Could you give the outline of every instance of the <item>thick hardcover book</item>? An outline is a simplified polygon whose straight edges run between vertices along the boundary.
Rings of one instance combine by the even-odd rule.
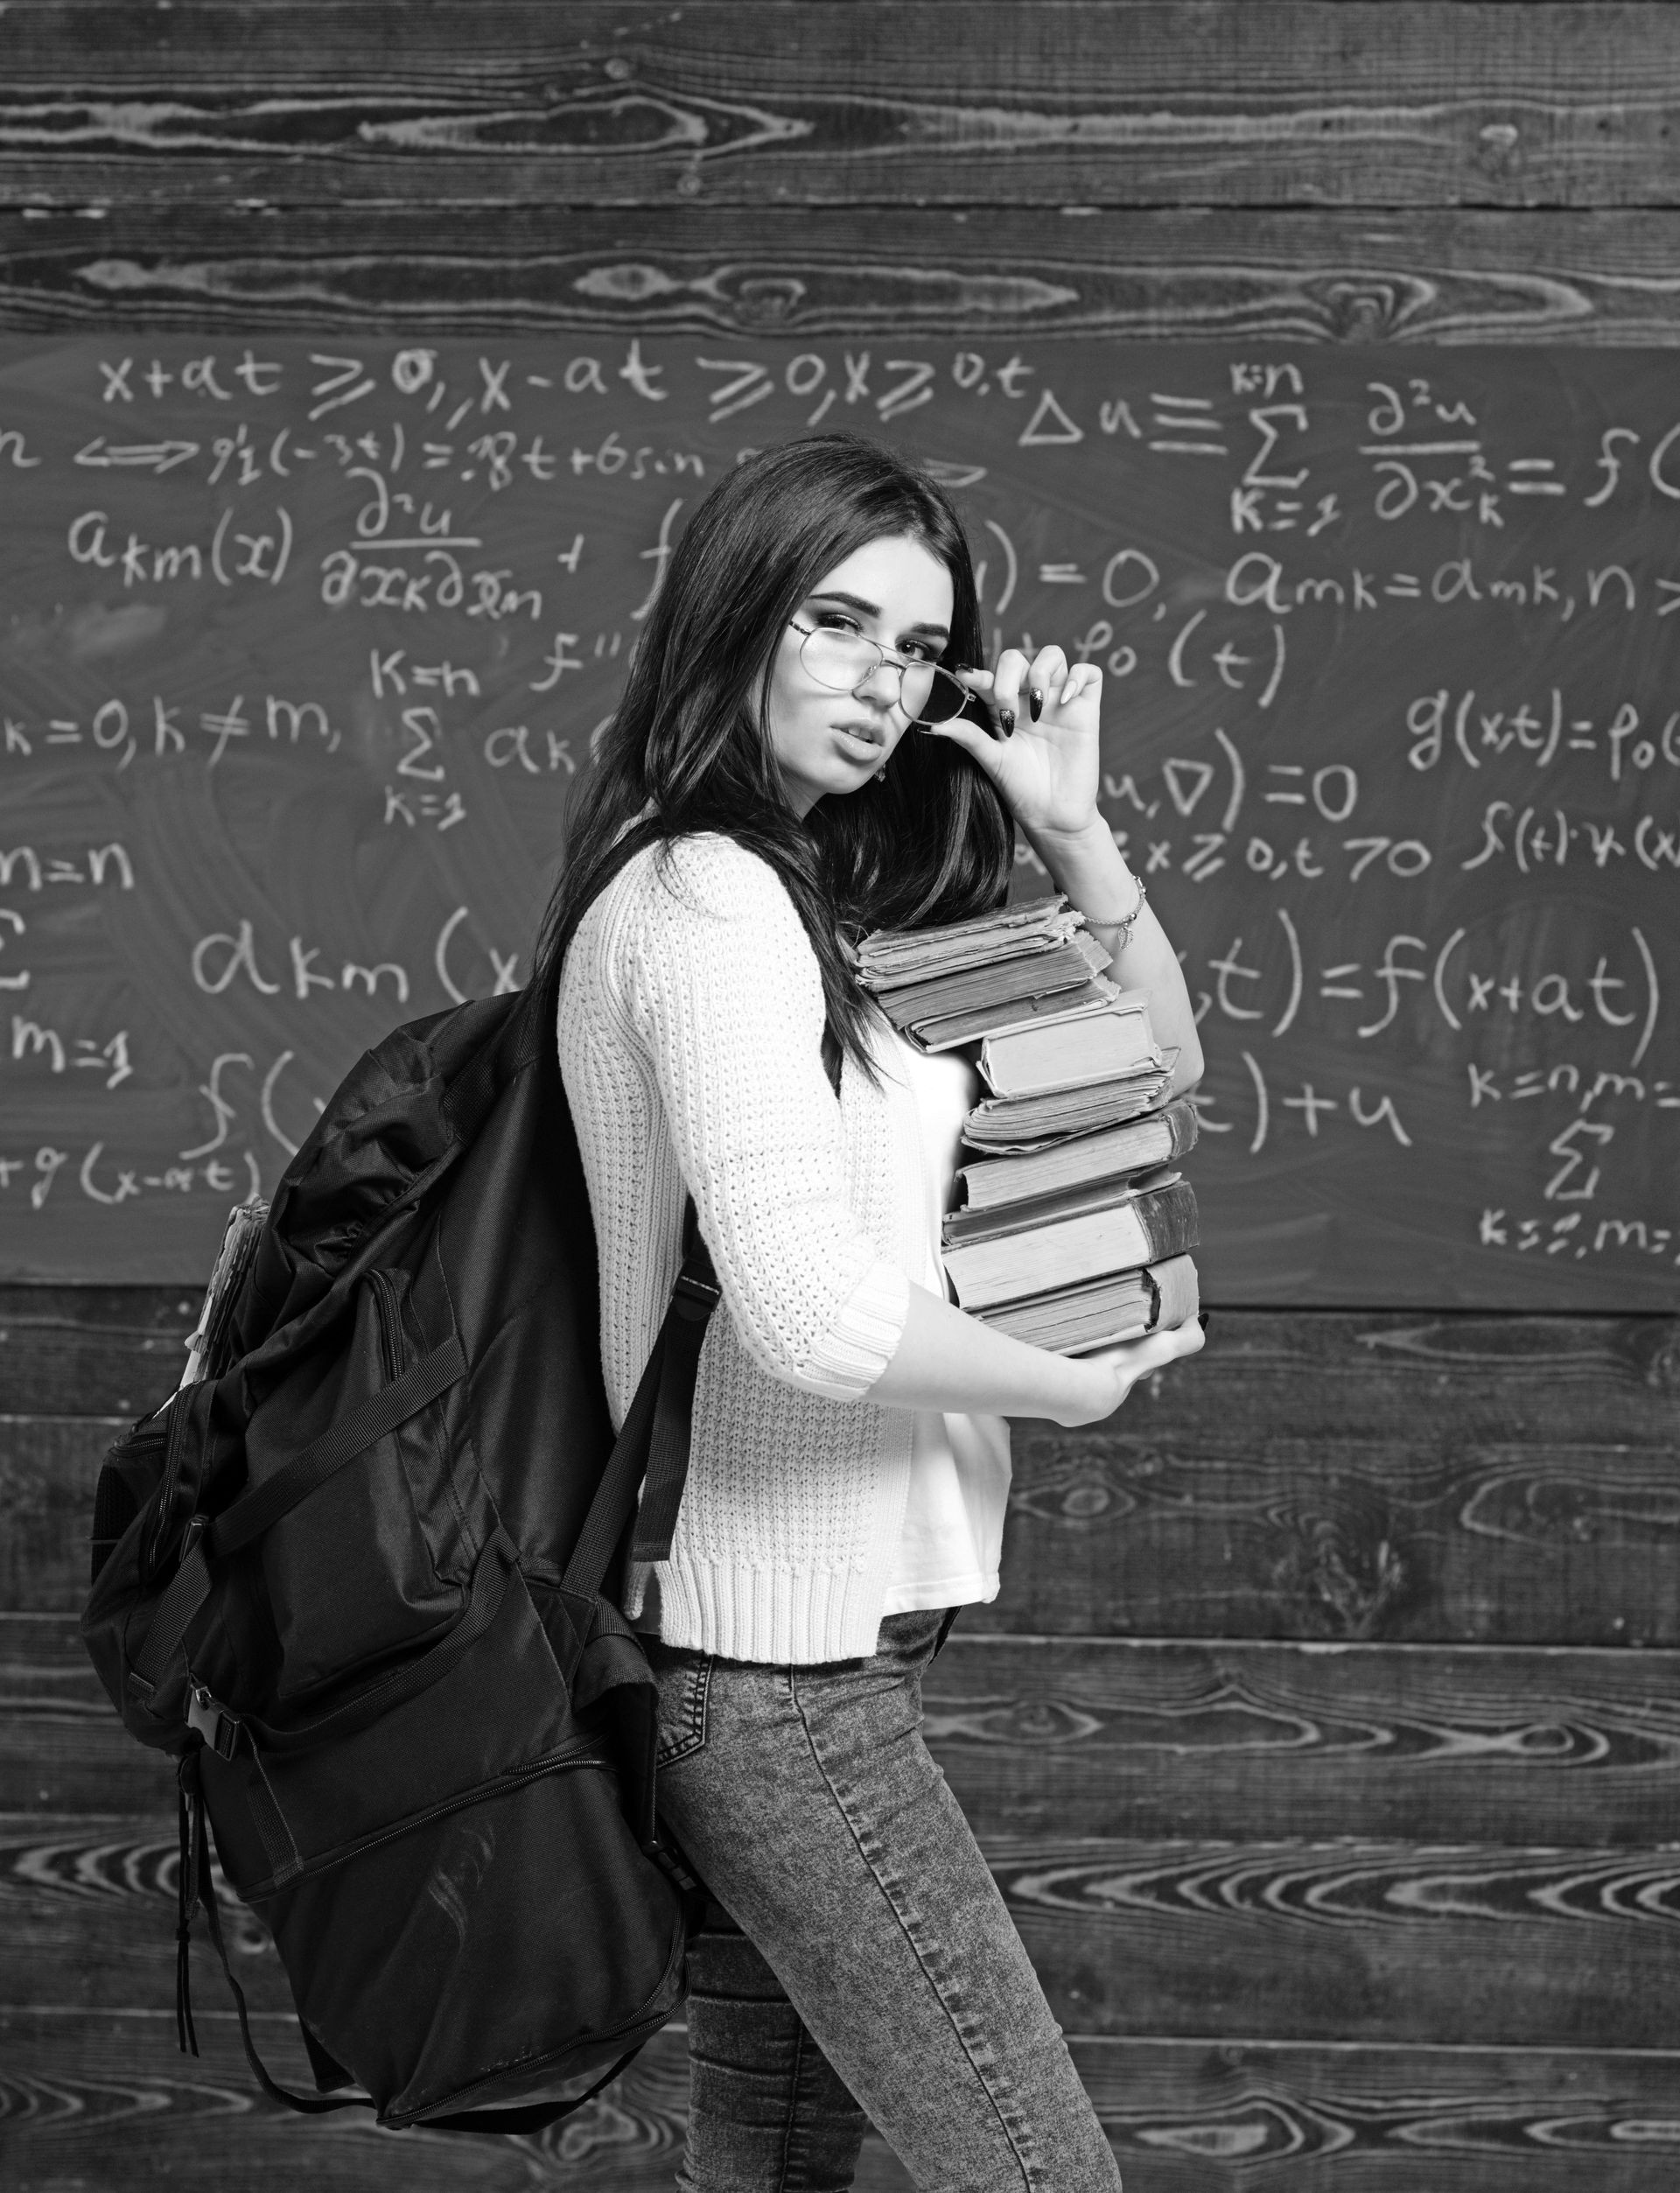
[[[878,1001],[895,1028],[907,1029],[919,1023],[991,1006],[1012,1006],[1018,1001],[1080,986],[1110,964],[1110,956],[1082,928],[1047,949],[914,983],[881,993]]]
[[[1128,1121],[1157,1107],[1165,1094],[1178,1053],[1170,1047],[1163,1052],[1161,1068],[1140,1068],[1135,1074],[1083,1087],[1018,1098],[990,1097],[975,1107],[964,1123],[963,1140],[977,1150],[1018,1154]]]
[[[1122,1125],[1073,1138],[1028,1155],[989,1158],[964,1167],[956,1174],[965,1209],[977,1211],[1015,1203],[1092,1181],[1137,1174],[1178,1160],[1195,1146],[1198,1130],[1197,1116],[1191,1098],[1180,1097]]]
[[[920,929],[876,931],[863,940],[857,952],[858,977],[866,989],[882,991],[947,973],[1044,950],[1067,939],[1084,919],[1060,893],[1033,901],[1010,905],[962,921]]]
[[[1145,997],[1140,992],[1116,991],[1112,998],[1039,1019],[1035,1024],[990,1033],[982,1041],[978,1065],[988,1087],[998,1096],[1030,1096],[1109,1080],[1146,1066],[1158,1069],[1162,1059],[1150,1021]]]
[[[1095,975],[1078,987],[999,1007],[994,1005],[917,1023],[910,1032],[913,1040],[924,1051],[939,1052],[972,1042],[998,1031],[1003,1019],[1012,1030],[1031,1025],[1037,1020],[1102,1005],[1123,993],[1105,976]]]
[[[1181,1175],[1158,1167],[1138,1177],[1123,1176],[1083,1182],[1018,1202],[982,1210],[959,1209],[948,1213],[942,1222],[942,1243],[946,1248],[1032,1232],[1052,1222],[1105,1209],[1173,1184]]]
[[[1051,1221],[1031,1230],[955,1245],[944,1251],[944,1265],[960,1306],[970,1311],[1017,1300],[1172,1258],[1197,1245],[1199,1235],[1195,1195],[1188,1181],[1181,1181],[1102,1208]]]
[[[1173,1329],[1198,1313],[1199,1280],[1194,1261],[1186,1253],[1149,1266],[979,1313],[982,1321],[1028,1343],[1073,1356],[1143,1336],[1151,1331]]]

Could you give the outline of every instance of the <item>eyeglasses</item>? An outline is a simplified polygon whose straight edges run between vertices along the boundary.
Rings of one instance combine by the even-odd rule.
[[[790,629],[803,634],[800,655],[803,668],[816,683],[831,690],[853,693],[883,664],[899,671],[901,704],[913,723],[939,727],[962,715],[972,696],[955,676],[932,662],[904,662],[863,635],[822,627],[808,628],[790,622]]]

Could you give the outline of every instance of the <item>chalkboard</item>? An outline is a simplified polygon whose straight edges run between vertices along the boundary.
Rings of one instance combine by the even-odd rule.
[[[606,335],[491,342],[115,337],[0,343],[0,1277],[117,1281],[200,1279],[229,1202],[273,1181],[349,1061],[391,1022],[522,981],[565,816],[685,516],[741,451],[818,427],[860,427],[928,458],[966,515],[992,645],[1059,641],[1107,670],[1104,809],[1184,955],[1209,1058],[1199,1185],[1206,1294],[1215,1302],[1671,1307],[1680,1254],[1680,403],[1669,354],[1056,340],[951,345],[884,334],[808,343]]]

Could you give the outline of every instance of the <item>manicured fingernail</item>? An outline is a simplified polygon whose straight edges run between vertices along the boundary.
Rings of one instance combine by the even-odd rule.
[[[1032,720],[1037,723],[1041,715],[1044,698],[1043,689],[1035,685],[1031,688],[1029,693],[1029,709]]]
[[[1060,697],[1059,705],[1066,706],[1074,696],[1077,689],[1075,681],[1070,679],[1064,688]]]
[[[1012,736],[1016,725],[1016,715],[1013,710],[1005,708],[999,711],[999,720],[1003,733],[1006,739]]]

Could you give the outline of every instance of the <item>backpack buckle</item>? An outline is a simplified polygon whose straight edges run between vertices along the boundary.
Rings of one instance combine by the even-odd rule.
[[[674,1295],[696,1307],[683,1310],[686,1316],[710,1316],[721,1299],[721,1289],[717,1284],[699,1279],[684,1271],[680,1272],[674,1287]]]
[[[207,1687],[195,1683],[190,1688],[186,1719],[189,1727],[197,1732],[207,1746],[226,1761],[232,1761],[237,1748],[242,1723],[214,1698]]]

